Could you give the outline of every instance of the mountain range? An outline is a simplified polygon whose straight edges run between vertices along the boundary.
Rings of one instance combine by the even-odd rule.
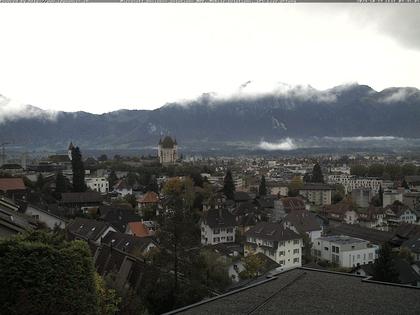
[[[397,138],[420,138],[420,91],[415,88],[389,88],[378,92],[366,85],[352,84],[321,91],[308,86],[297,86],[287,89],[281,88],[265,94],[254,94],[238,93],[229,97],[222,97],[212,93],[207,93],[194,100],[176,103],[169,103],[155,110],[120,110],[103,114],[93,114],[85,112],[49,112],[27,104],[17,111],[7,110],[7,99],[0,96],[0,142],[7,141],[29,149],[65,149],[70,141],[82,147],[94,149],[132,149],[151,148],[156,145],[162,135],[170,135],[176,137],[181,147],[194,147],[203,149],[223,145],[257,144],[263,142],[278,142],[284,139],[335,139],[345,138],[354,139],[386,137]]]

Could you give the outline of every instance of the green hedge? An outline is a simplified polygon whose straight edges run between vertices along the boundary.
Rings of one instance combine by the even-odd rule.
[[[81,241],[65,242],[59,242],[55,239],[41,234],[37,235],[31,235],[0,241],[0,296],[1,314],[41,314],[45,315],[52,314],[99,314],[99,303],[95,285],[95,272],[90,252],[87,244]]]

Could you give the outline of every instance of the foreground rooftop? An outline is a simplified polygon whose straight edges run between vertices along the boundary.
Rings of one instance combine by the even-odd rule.
[[[419,314],[420,306],[420,289],[401,285],[386,284],[369,280],[364,277],[342,273],[324,271],[301,267],[284,272],[261,282],[235,291],[176,310],[167,314],[262,314],[266,315],[277,314]]]

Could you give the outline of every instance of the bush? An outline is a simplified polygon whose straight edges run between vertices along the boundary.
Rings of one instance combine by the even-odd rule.
[[[90,252],[87,244],[83,241],[61,242],[51,234],[38,232],[12,239],[0,241],[0,302],[2,314],[99,314],[99,301],[95,283],[95,272]]]

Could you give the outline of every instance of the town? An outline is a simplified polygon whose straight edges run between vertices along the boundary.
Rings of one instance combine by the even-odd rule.
[[[32,314],[35,310],[48,309],[51,302],[42,298],[45,287],[56,285],[56,309],[68,309],[69,305],[59,300],[69,283],[78,282],[72,312],[87,314],[86,309],[95,304],[91,314],[159,314],[167,312],[195,314],[212,313],[246,313],[252,307],[261,313],[267,302],[259,299],[257,290],[277,282],[289,285],[297,292],[308,286],[319,293],[329,292],[322,303],[329,303],[329,299],[342,300],[352,287],[352,294],[365,312],[379,312],[373,307],[380,304],[391,312],[409,314],[418,311],[420,280],[420,155],[375,154],[286,156],[282,155],[230,157],[184,157],[182,150],[182,140],[170,134],[155,140],[157,147],[153,156],[87,156],[83,154],[85,148],[74,143],[53,155],[39,157],[8,157],[3,150],[0,171],[0,270],[18,270],[23,279],[17,280],[12,272],[4,272],[0,278],[3,283],[10,283],[14,291],[0,295],[10,314]],[[64,284],[54,283],[49,273],[28,276],[38,264],[49,265],[61,275]],[[320,300],[310,295],[300,307],[314,307]],[[14,260],[2,259],[19,253],[27,253]],[[92,296],[92,282],[99,288],[97,297]],[[363,304],[363,296],[368,290],[370,301]],[[291,302],[290,296],[288,302],[281,305],[286,313]],[[383,296],[398,298],[401,303],[394,303]],[[279,301],[272,298],[269,305],[275,307]],[[254,293],[246,297],[245,288]],[[338,313],[345,305],[335,306]],[[32,296],[36,301],[27,300],[25,296]],[[288,277],[297,278],[289,283]]]

